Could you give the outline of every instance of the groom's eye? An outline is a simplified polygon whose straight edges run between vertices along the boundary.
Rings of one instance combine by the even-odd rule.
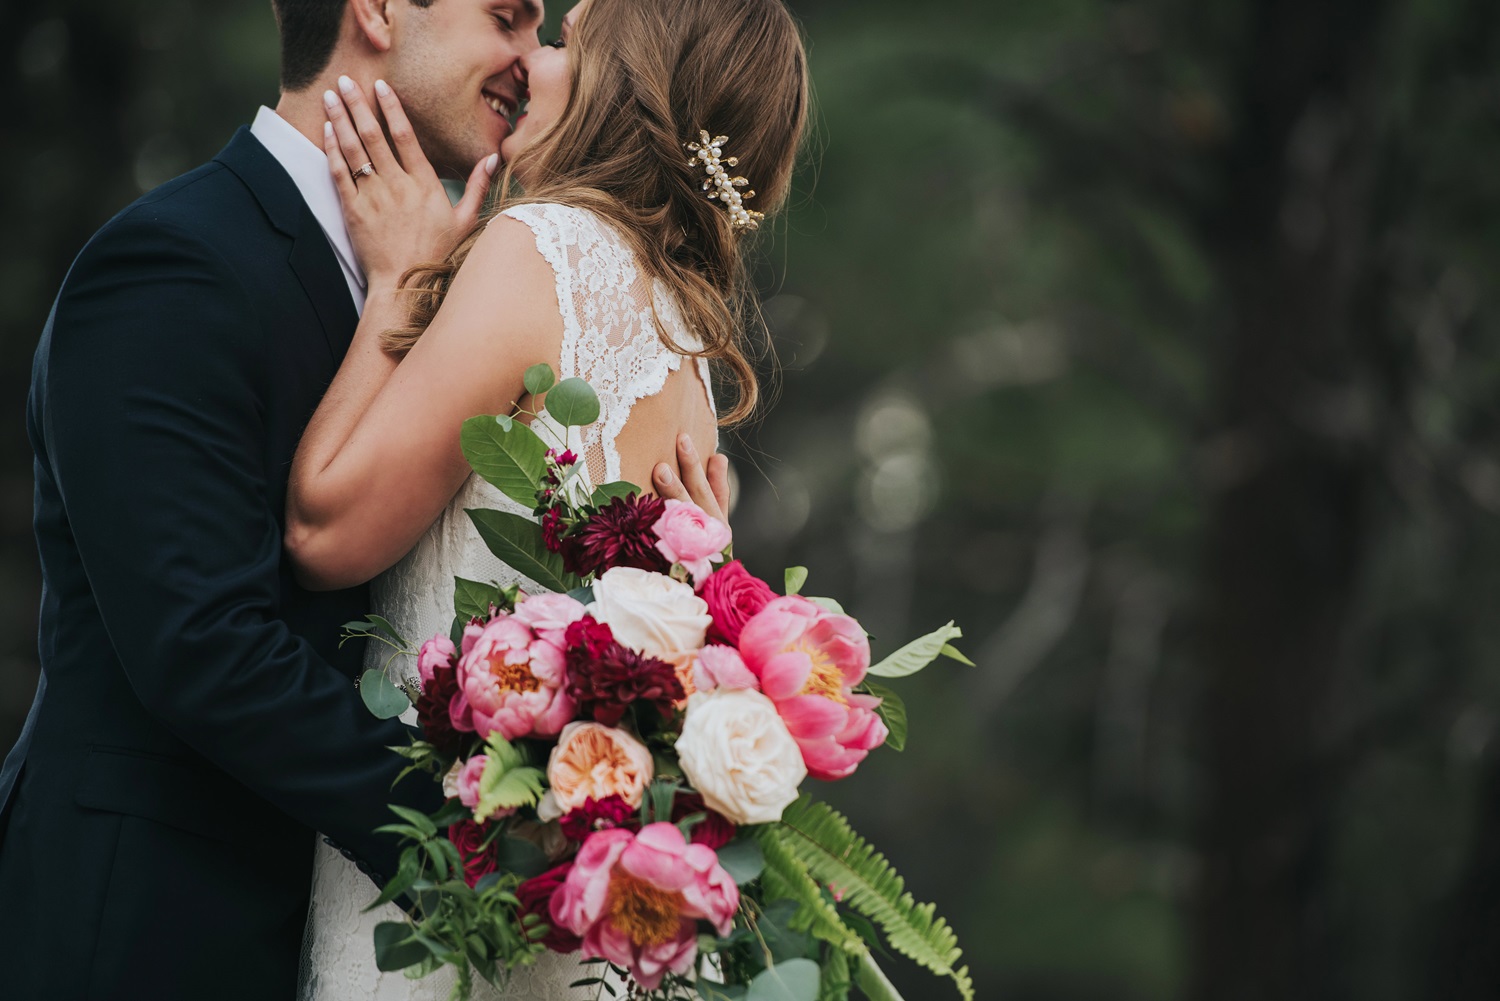
[[[565,38],[559,37],[545,44],[556,49],[564,49],[566,46]]]

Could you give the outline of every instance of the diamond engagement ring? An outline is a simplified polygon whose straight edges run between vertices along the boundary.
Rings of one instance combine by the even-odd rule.
[[[371,175],[375,173],[372,162],[367,161],[360,167],[353,171],[353,176],[357,179],[360,177]]]

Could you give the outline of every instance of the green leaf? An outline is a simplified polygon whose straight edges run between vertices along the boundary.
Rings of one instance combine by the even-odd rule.
[[[460,439],[463,454],[477,475],[528,509],[536,505],[536,492],[541,489],[545,471],[546,445],[530,428],[515,422],[507,429],[491,417],[473,417],[463,423]]]
[[[505,597],[501,589],[495,584],[486,584],[455,576],[454,605],[455,613],[466,620],[476,617],[488,618],[490,606],[505,607]]]
[[[975,663],[955,648],[950,645],[945,644],[940,651],[941,655],[957,661],[968,666],[973,667],[977,666]]]
[[[838,601],[832,598],[824,597],[809,597],[807,599],[825,610],[835,614],[846,615],[847,613]]]
[[[848,1001],[851,985],[849,957],[840,950],[829,948],[822,965],[819,1001]]]
[[[550,390],[556,383],[555,373],[548,363],[539,363],[528,368],[525,372],[523,378],[523,384],[528,393],[534,396],[538,396]]]
[[[939,629],[907,644],[870,668],[868,673],[879,677],[894,678],[906,677],[919,672],[940,656],[948,641],[962,636],[962,630],[950,622]]]
[[[362,910],[368,912],[393,901],[408,889],[420,874],[421,868],[421,857],[415,849],[407,849],[401,853],[397,874],[383,887],[379,897]]]
[[[479,798],[474,811],[476,821],[483,822],[499,809],[534,805],[545,791],[545,773],[538,768],[525,766],[520,751],[495,732],[486,741],[487,761],[479,782]]]
[[[772,957],[772,964],[794,958],[808,958],[813,945],[811,935],[791,930],[791,923],[797,911],[796,903],[789,900],[778,900],[764,907],[756,925],[758,931]]]
[[[590,504],[595,507],[603,507],[613,499],[626,497],[641,493],[640,488],[633,484],[625,481],[615,481],[595,488],[590,499]]]
[[[766,859],[766,868],[761,880],[767,902],[786,900],[797,906],[787,925],[793,930],[809,932],[823,941],[852,955],[865,951],[865,945],[857,934],[846,926],[820,886],[810,875],[806,866],[783,837],[779,836],[775,825],[765,825],[755,830]]]
[[[360,696],[368,710],[379,719],[388,719],[400,716],[411,704],[406,692],[388,679],[380,669],[372,669],[364,672],[359,683]]]
[[[887,860],[852,830],[845,819],[832,808],[803,796],[785,810],[781,821],[762,829],[761,839],[769,864],[788,855],[803,867],[807,878],[817,886],[838,886],[845,906],[874,920],[881,927],[891,947],[937,975],[952,978],[962,998],[973,1001],[973,984],[966,967],[957,966],[962,954],[953,931],[942,918],[936,916],[933,904],[917,904]],[[869,953],[856,936],[857,946],[844,950],[855,956]],[[808,896],[805,885],[795,898],[806,906]],[[778,875],[786,868],[784,863],[777,866]]]
[[[599,399],[593,388],[585,380],[575,377],[561,381],[547,393],[544,404],[546,411],[562,427],[585,426],[598,420],[600,413]]]
[[[798,595],[808,578],[808,569],[802,566],[798,566],[785,569],[785,595]]]
[[[415,809],[393,804],[387,807],[394,813],[422,832],[425,837],[434,837],[437,832],[436,826],[428,816]]]
[[[769,969],[763,971],[752,980],[746,995],[746,1001],[817,1001],[821,976],[818,964],[806,958],[798,958],[782,962]]]
[[[510,433],[515,423],[514,418],[509,415],[495,415],[495,423],[498,424],[505,433]]]
[[[386,972],[398,971],[422,962],[429,954],[428,948],[414,937],[413,928],[404,922],[381,922],[375,927],[373,935],[377,969]]]
[[[581,584],[579,578],[565,570],[561,556],[546,549],[540,525],[525,517],[507,512],[470,508],[467,512],[483,540],[494,555],[513,569],[550,590],[564,593]]]
[[[884,746],[898,752],[904,750],[908,732],[907,712],[903,700],[890,688],[872,681],[867,678],[863,684],[871,695],[881,698],[883,703],[876,710],[890,732]]]
[[[523,839],[506,836],[496,840],[494,847],[498,866],[502,871],[512,873],[524,880],[531,878],[544,872],[551,866],[551,862],[540,848],[532,842]]]
[[[719,862],[735,881],[737,885],[744,886],[760,876],[765,867],[765,858],[758,841],[751,837],[740,837],[718,849]]]
[[[585,605],[591,604],[594,600],[594,594],[591,586],[583,586],[571,590],[567,592],[567,596]]]

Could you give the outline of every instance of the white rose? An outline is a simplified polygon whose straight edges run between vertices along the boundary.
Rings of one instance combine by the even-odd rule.
[[[695,790],[703,795],[705,804],[738,825],[768,823],[779,820],[784,809],[798,797],[798,790],[807,773],[800,749],[770,699],[756,690],[718,690],[689,698],[683,730],[676,744],[681,767]]]
[[[604,572],[593,585],[594,600],[587,610],[595,619],[608,625],[618,642],[648,656],[662,658],[701,647],[712,621],[706,602],[696,595],[691,586],[661,574],[629,567],[616,567]]]

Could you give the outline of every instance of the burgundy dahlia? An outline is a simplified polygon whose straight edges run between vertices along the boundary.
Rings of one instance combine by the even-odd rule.
[[[623,566],[664,573],[670,569],[670,563],[656,548],[657,539],[651,528],[665,511],[665,502],[656,496],[631,494],[625,497],[614,498],[562,540],[562,556],[567,570],[578,575],[601,574],[612,567]]]
[[[460,756],[466,745],[467,737],[456,729],[452,722],[450,708],[453,698],[460,692],[455,668],[451,664],[437,667],[434,671],[432,680],[424,684],[416,705],[418,721],[428,742],[444,755]]]
[[[678,792],[674,799],[671,819],[675,823],[695,813],[705,813],[706,817],[692,827],[690,838],[692,843],[705,845],[716,851],[733,840],[736,829],[734,824],[720,814],[707,807],[702,796],[696,793]]]
[[[638,828],[639,824],[635,819],[636,812],[622,796],[614,795],[599,800],[589,797],[582,806],[569,812],[561,818],[560,825],[565,835],[572,841],[580,842],[596,831],[620,827]]]
[[[577,706],[580,717],[591,717],[597,722],[610,726],[617,725],[633,702],[654,703],[665,718],[670,718],[673,704],[686,699],[685,690],[672,665],[658,659],[644,656],[619,644],[604,627],[589,615],[569,626],[565,636],[567,648],[568,694]]]
[[[543,944],[550,950],[564,953],[574,951],[581,947],[582,941],[553,919],[550,906],[553,895],[566,879],[573,866],[573,862],[568,862],[520,884],[515,893],[520,903],[519,916],[523,917],[534,913],[549,930],[545,935],[528,934],[529,938]]]

